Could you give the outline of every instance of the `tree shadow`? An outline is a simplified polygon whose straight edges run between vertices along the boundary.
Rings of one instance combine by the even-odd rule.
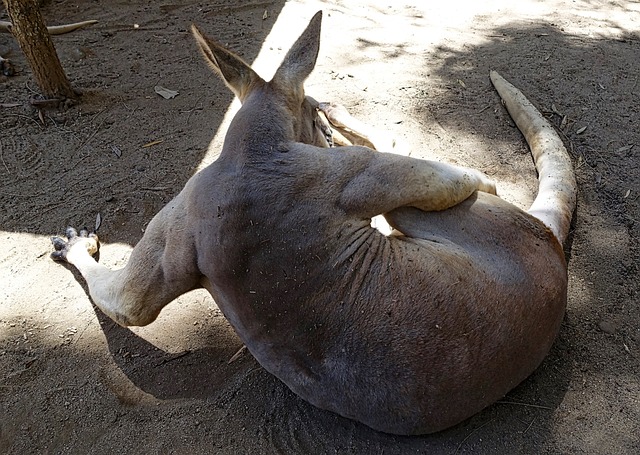
[[[0,186],[0,230],[48,235],[59,232],[69,225],[93,227],[96,215],[101,214],[103,241],[135,244],[141,236],[145,225],[179,191],[199,166],[233,99],[233,95],[205,64],[188,29],[191,23],[198,23],[207,34],[235,51],[249,62],[254,60],[284,5],[285,0],[276,0],[261,4],[214,6],[190,2],[172,5],[131,5],[120,10],[85,1],[82,8],[48,5],[42,9],[48,23],[63,23],[92,17],[100,22],[87,29],[56,37],[54,43],[72,85],[84,93],[80,104],[63,111],[36,111],[27,104],[33,85],[27,63],[10,35],[2,35],[0,45],[10,54],[18,72],[16,77],[2,79],[3,102],[15,102],[23,105],[4,110],[0,119]],[[164,99],[155,92],[157,85],[180,92],[174,99]]]

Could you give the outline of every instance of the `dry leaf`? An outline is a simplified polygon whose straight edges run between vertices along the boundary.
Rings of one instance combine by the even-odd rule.
[[[587,128],[587,126],[583,126],[585,127],[582,127],[577,130],[576,129],[576,134],[578,135],[583,133]]]
[[[0,107],[5,108],[9,108],[22,106],[22,103],[2,103],[1,102]]]
[[[458,84],[464,88],[466,88],[466,84],[460,79],[457,80],[458,83],[460,83]]]
[[[551,107],[552,111],[553,112],[559,116],[563,116],[564,115],[560,113],[556,107],[555,104],[552,103]]]
[[[166,99],[171,99],[176,97],[179,93],[178,91],[171,90],[161,86],[157,85],[154,87],[154,91],[161,96]]]
[[[631,192],[630,188],[629,191],[628,189],[624,196],[625,199],[629,197]]]
[[[567,125],[568,121],[568,116],[564,115],[560,125],[560,129],[564,129]]]
[[[114,154],[119,158],[120,158],[122,154],[121,150],[117,146],[113,145],[111,145],[111,148]]]
[[[99,212],[96,217],[95,223],[95,227],[94,232],[97,232],[100,226],[101,226],[102,220],[101,215]]]
[[[266,8],[265,11],[264,11],[262,19],[265,20],[268,18],[268,11]]]

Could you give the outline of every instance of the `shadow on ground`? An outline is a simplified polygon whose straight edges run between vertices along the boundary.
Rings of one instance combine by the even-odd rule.
[[[249,62],[254,60],[285,2],[280,0],[257,5],[199,5],[193,2],[182,5],[151,5],[123,8],[120,13],[105,5],[86,3],[82,10],[46,8],[43,13],[51,23],[65,23],[77,17],[98,19],[100,23],[87,29],[54,38],[56,47],[73,86],[84,93],[79,104],[64,112],[44,111],[40,114],[28,106],[4,109],[0,118],[0,148],[2,159],[0,170],[0,230],[48,235],[62,231],[67,225],[92,227],[98,213],[103,221],[100,231],[105,242],[135,244],[152,216],[179,191],[201,162],[234,96],[205,64],[188,29],[194,21],[211,37],[233,49]],[[18,71],[15,77],[2,79],[2,102],[24,102],[34,93],[29,68],[20,51],[9,35],[1,35],[0,47],[13,61]],[[155,92],[156,85],[180,92],[174,99],[164,99]]]

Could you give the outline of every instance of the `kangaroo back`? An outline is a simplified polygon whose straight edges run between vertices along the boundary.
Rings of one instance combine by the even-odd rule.
[[[568,234],[573,213],[576,203],[577,186],[570,157],[560,138],[551,125],[520,91],[493,70],[490,74],[491,81],[501,97],[506,108],[529,145],[538,172],[539,184],[538,193],[528,212],[539,219],[550,228],[562,245]]]

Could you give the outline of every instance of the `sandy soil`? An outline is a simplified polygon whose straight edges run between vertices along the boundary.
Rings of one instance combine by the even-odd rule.
[[[636,1],[549,0],[442,2],[360,0],[215,2],[150,2],[52,1],[43,11],[49,24],[98,19],[92,28],[55,38],[55,45],[73,85],[85,93],[80,104],[66,110],[37,112],[27,105],[36,87],[18,47],[9,35],[0,35],[0,55],[13,59],[19,74],[0,80],[0,341],[0,453],[219,453],[223,454],[320,453],[475,453],[640,453],[640,318],[638,264],[640,173],[637,166],[640,147],[640,4]],[[121,266],[148,222],[198,168],[215,158],[235,102],[202,61],[187,29],[192,21],[252,62],[267,77],[316,10],[325,10],[321,55],[307,91],[319,99],[340,101],[360,118],[396,134],[414,155],[475,166],[498,180],[500,194],[526,207],[536,187],[535,174],[525,143],[505,113],[487,77],[494,68],[524,91],[560,129],[574,158],[579,186],[579,202],[568,250],[570,282],[568,311],[558,340],[542,367],[503,400],[451,430],[425,437],[397,437],[384,434],[310,406],[265,372],[247,352],[228,362],[242,345],[209,296],[197,291],[174,301],[151,326],[125,331],[94,310],[77,273],[50,260],[50,237],[70,225],[92,225],[101,214],[102,263]],[[164,99],[153,92],[156,84],[180,92],[174,99]]]

